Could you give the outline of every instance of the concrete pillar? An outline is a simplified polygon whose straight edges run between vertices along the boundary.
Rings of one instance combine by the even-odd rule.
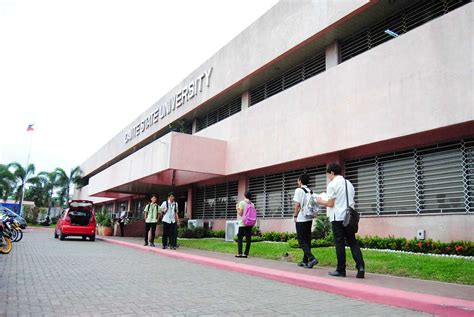
[[[192,134],[195,134],[197,131],[197,119],[194,119],[192,125]]]
[[[132,209],[133,205],[133,198],[131,198],[128,200],[128,205],[127,210],[129,213]]]
[[[242,94],[242,110],[249,108],[250,104],[250,96],[249,91],[247,91]]]
[[[193,190],[191,186],[190,188],[188,188],[187,206],[187,209],[185,213],[187,219],[192,219],[192,206],[193,194]]]
[[[238,184],[238,201],[243,200],[244,198],[245,191],[248,189],[248,178],[246,175],[242,175],[239,177]]]
[[[326,69],[329,69],[333,67],[338,65],[340,61],[340,48],[339,43],[336,41],[326,47]]]

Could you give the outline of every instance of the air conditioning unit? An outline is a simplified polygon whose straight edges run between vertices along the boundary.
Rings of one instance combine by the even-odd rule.
[[[235,220],[231,220],[233,221],[226,221],[225,232],[225,241],[234,241],[234,237],[238,234],[239,224],[239,222]]]
[[[204,221],[200,219],[190,219],[192,220],[188,220],[188,224],[187,225],[188,229],[201,228],[205,227],[204,226]]]

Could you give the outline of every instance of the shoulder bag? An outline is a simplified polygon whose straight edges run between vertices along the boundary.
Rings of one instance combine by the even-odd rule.
[[[359,232],[358,231],[358,222],[359,224],[360,217],[359,213],[351,207],[350,207],[348,198],[347,181],[348,180],[345,180],[345,184],[346,202],[347,205],[343,222],[343,226],[349,229],[355,233]]]

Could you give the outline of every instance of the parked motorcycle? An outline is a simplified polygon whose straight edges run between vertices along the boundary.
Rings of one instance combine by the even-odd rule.
[[[18,242],[22,240],[23,236],[23,232],[20,225],[16,219],[7,215],[3,215],[1,221],[4,227],[9,231],[11,238],[12,242]]]
[[[8,254],[12,250],[12,246],[11,237],[9,233],[9,230],[4,227],[2,223],[0,223],[0,254]]]

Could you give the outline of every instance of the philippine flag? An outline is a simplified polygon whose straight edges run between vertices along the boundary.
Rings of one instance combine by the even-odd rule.
[[[27,128],[27,132],[32,131],[34,131],[34,127],[33,129],[34,124],[29,124]]]

